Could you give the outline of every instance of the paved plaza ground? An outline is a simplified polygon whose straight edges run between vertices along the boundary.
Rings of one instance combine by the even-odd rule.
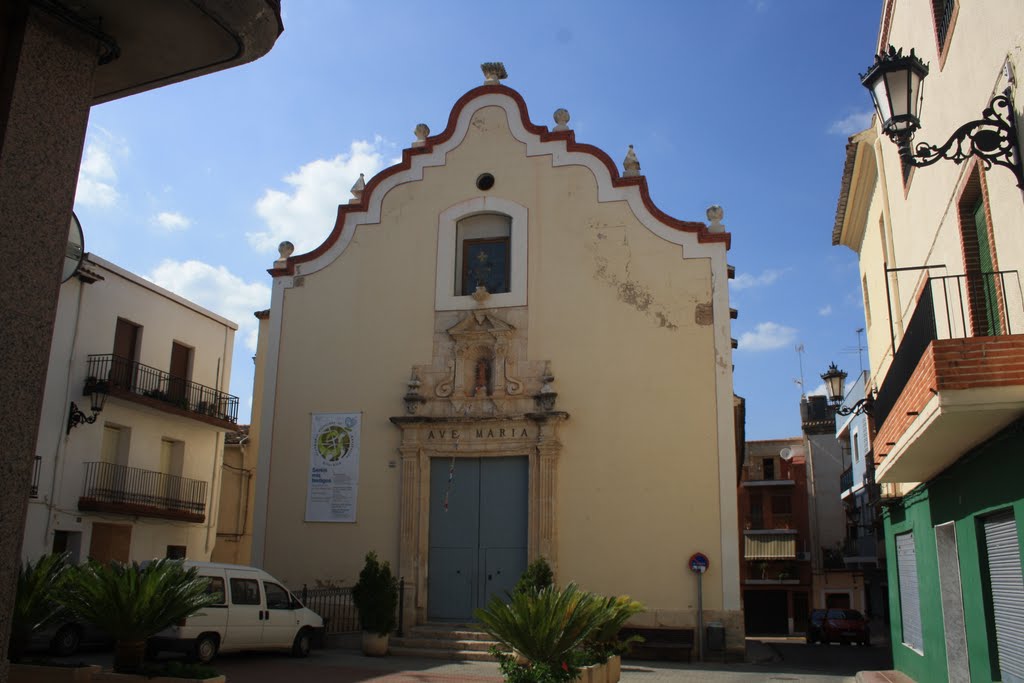
[[[748,641],[748,652],[753,663],[682,663],[629,660],[622,662],[622,683],[663,683],[673,682],[752,683],[764,681],[780,681],[854,683],[858,671],[884,670],[892,667],[888,648],[876,646],[868,648],[834,645],[807,646],[800,640],[780,638]],[[249,653],[220,655],[214,663],[215,668],[226,675],[230,683],[348,683],[363,682],[386,683],[499,682],[501,678],[496,664],[485,662],[459,662],[403,657],[368,658],[350,649],[315,650],[307,659],[297,659],[278,653]],[[97,653],[85,659],[110,666],[110,654]]]

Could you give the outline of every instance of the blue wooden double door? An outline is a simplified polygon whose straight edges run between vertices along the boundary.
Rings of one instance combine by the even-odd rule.
[[[503,596],[512,590],[527,565],[528,521],[528,457],[488,457],[482,458],[431,459],[429,529],[428,618],[437,621],[469,621],[473,619],[473,610],[486,605],[493,595]]]

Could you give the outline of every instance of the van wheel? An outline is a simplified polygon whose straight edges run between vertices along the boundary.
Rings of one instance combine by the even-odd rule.
[[[296,657],[306,657],[310,654],[312,636],[311,631],[307,628],[302,628],[297,634],[294,640],[292,648],[292,655]]]
[[[56,656],[71,656],[77,652],[81,641],[81,631],[78,626],[71,624],[65,624],[56,633],[50,643],[50,651]]]
[[[217,653],[219,645],[218,639],[216,635],[207,633],[199,636],[196,640],[193,647],[193,656],[197,661],[205,664],[213,660]]]

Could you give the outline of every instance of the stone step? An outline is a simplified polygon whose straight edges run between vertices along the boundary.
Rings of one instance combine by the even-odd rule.
[[[496,661],[487,651],[470,650],[454,650],[408,647],[393,645],[390,648],[390,655],[401,656],[440,659],[456,661]]]
[[[425,624],[413,627],[406,631],[407,637],[424,638],[439,640],[482,641],[493,642],[493,638],[487,633],[465,626],[460,625],[454,626]]]
[[[425,637],[419,634],[411,634],[404,637],[392,637],[391,642],[398,646],[410,648],[467,651],[487,651],[492,645],[496,645],[496,641],[478,640],[444,639]]]

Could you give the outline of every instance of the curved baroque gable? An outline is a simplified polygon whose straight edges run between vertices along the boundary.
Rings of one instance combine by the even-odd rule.
[[[647,228],[660,237],[684,248],[684,258],[710,257],[711,251],[730,247],[731,237],[727,232],[710,232],[705,223],[675,219],[656,207],[650,197],[646,180],[643,176],[622,177],[610,156],[595,146],[576,142],[574,130],[551,131],[530,121],[525,101],[518,92],[504,85],[484,85],[470,90],[458,100],[451,111],[446,129],[442,133],[427,138],[422,146],[404,149],[401,162],[381,171],[368,182],[358,203],[339,205],[335,226],[321,245],[306,253],[289,257],[285,265],[267,271],[274,276],[314,273],[325,267],[339,256],[347,246],[357,226],[379,224],[383,198],[394,186],[423,179],[423,168],[444,165],[447,153],[460,145],[465,137],[475,112],[485,107],[496,106],[505,110],[512,135],[527,146],[527,156],[551,155],[553,166],[579,165],[590,168],[598,183],[598,202],[626,201],[635,215]]]

